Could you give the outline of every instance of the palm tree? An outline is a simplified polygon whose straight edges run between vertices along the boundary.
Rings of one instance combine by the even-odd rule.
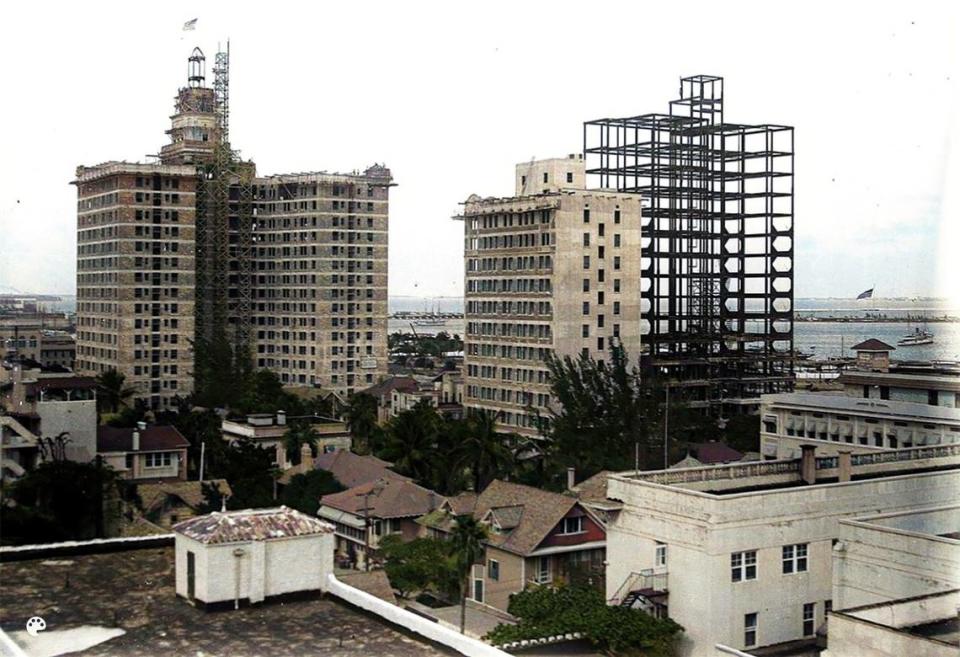
[[[460,631],[462,635],[465,631],[466,599],[469,586],[469,576],[474,564],[482,559],[484,552],[484,542],[488,536],[487,528],[471,515],[457,516],[456,523],[451,533],[451,542],[452,550],[460,583],[461,604],[460,617]]]
[[[310,445],[311,451],[315,450],[319,437],[317,433],[308,423],[302,422],[296,422],[291,424],[284,434],[283,439],[284,446],[288,460],[295,465],[300,463],[301,456],[301,452],[303,445]]]
[[[496,432],[497,413],[486,410],[479,410],[468,419],[468,428],[462,441],[457,449],[457,455],[461,463],[469,466],[473,477],[475,491],[479,493],[494,479],[506,475],[510,470],[514,462],[514,455],[507,445],[509,436]]]
[[[127,406],[127,400],[136,393],[136,388],[124,386],[125,375],[114,369],[110,369],[98,375],[96,379],[98,394],[98,404],[101,410],[108,409],[111,413],[116,413],[121,405]]]
[[[355,448],[358,453],[368,453],[372,450],[370,437],[378,430],[377,415],[377,403],[374,397],[365,393],[356,393],[350,399],[346,414],[347,423],[352,436],[356,442]]]
[[[441,424],[439,416],[428,401],[421,401],[412,409],[401,413],[390,421],[386,434],[386,444],[382,453],[383,458],[393,462],[398,471],[429,486],[438,457],[438,435]]]

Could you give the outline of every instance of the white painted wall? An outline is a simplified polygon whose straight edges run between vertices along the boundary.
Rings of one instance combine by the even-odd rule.
[[[624,508],[607,527],[607,597],[611,597],[631,573],[654,567],[652,543],[656,539],[668,544],[668,614],[686,628],[684,655],[711,656],[716,643],[743,649],[743,614],[759,613],[758,647],[801,638],[803,603],[817,603],[815,626],[823,622],[824,602],[832,598],[832,539],[839,536],[839,519],[884,510],[894,511],[953,502],[960,490],[960,472],[951,471],[831,484],[718,495],[612,476],[608,484],[608,497],[624,501]],[[756,581],[732,582],[730,567],[731,553],[756,549],[759,573]],[[807,542],[809,551],[807,572],[782,575],[782,546]]]
[[[334,534],[330,533],[238,543],[205,545],[178,533],[176,537],[176,588],[178,595],[187,596],[186,553],[190,549],[196,553],[196,599],[206,603],[230,601],[237,597],[256,603],[272,596],[302,591],[322,590],[327,575],[333,572]],[[239,558],[233,554],[238,548],[244,551]],[[236,589],[239,574],[239,595]]]
[[[95,400],[83,400],[81,401],[43,401],[36,404],[37,413],[40,417],[40,430],[43,437],[55,437],[63,432],[68,432],[71,437],[66,449],[67,459],[83,462],[91,461],[96,456],[96,437],[98,418]]]

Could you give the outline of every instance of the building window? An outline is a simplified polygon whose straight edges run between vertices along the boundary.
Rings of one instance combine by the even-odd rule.
[[[587,207],[583,211],[583,222],[585,223],[589,223],[590,219],[590,211]]]
[[[621,212],[618,208],[614,213],[614,220],[615,224],[620,224],[621,222]]]
[[[583,282],[583,292],[589,292],[590,290],[590,279],[584,277]]]
[[[567,172],[566,175],[566,182],[568,183],[572,183],[573,181],[573,173],[571,172]]]
[[[168,452],[166,453],[147,453],[145,456],[145,468],[157,468],[170,466],[172,461],[172,454]]]
[[[490,559],[488,562],[488,574],[489,578],[493,581],[499,581],[499,562],[495,560]]]
[[[737,582],[756,579],[756,550],[752,551],[739,552],[731,554],[731,563],[732,581]]]
[[[590,313],[590,307],[589,302],[585,301],[584,301],[582,305],[582,314],[585,315],[589,315]]]
[[[548,556],[542,556],[538,558],[535,579],[536,583],[543,584],[549,583],[551,579],[549,566],[550,564]]]
[[[784,545],[782,551],[782,570],[783,574],[788,574],[807,571],[807,564],[808,544]]]
[[[815,631],[815,623],[816,603],[806,603],[803,605],[802,620],[802,629],[804,638],[814,635]]]
[[[545,172],[543,175],[543,183],[548,183],[549,178],[549,174]]]
[[[582,327],[582,337],[585,338],[589,338],[589,325],[587,324],[583,324]]]
[[[581,515],[577,517],[565,518],[561,524],[561,534],[576,534],[585,532],[584,523],[584,519]]]
[[[757,642],[758,618],[757,612],[744,614],[744,646],[749,648],[755,646]]]
[[[656,541],[655,554],[655,566],[666,566],[667,560],[667,546],[664,542]]]
[[[585,270],[590,268],[590,256],[588,255],[584,255],[583,258],[583,269],[586,269]]]

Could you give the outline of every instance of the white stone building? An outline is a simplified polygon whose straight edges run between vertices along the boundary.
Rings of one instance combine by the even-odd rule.
[[[547,359],[549,355],[577,357],[582,355],[605,361],[613,345],[623,346],[632,360],[641,354],[641,195],[585,188],[583,159],[560,158],[517,165],[515,197],[469,197],[464,204],[465,313],[464,404],[468,409],[484,409],[497,414],[499,429],[539,437],[541,423],[550,415],[551,397]]]
[[[259,603],[269,598],[288,594],[324,590],[328,575],[333,572],[334,526],[287,507],[212,513],[183,521],[173,527],[176,537],[176,594],[199,606],[235,606]]]
[[[783,393],[761,396],[761,451],[765,458],[798,458],[803,445],[814,445],[821,455],[836,455],[841,449],[856,452],[874,452],[907,447],[960,443],[960,409],[912,402],[862,398],[838,394]]]
[[[812,640],[832,602],[832,555],[842,519],[879,511],[898,512],[955,502],[960,491],[960,445],[941,445],[817,459],[809,447],[803,460],[778,460],[651,472],[613,474],[608,477],[607,497],[623,504],[618,512],[613,512],[607,527],[607,596],[612,604],[640,605],[667,615],[685,627],[682,655],[699,657],[713,654],[716,643],[742,650]]]

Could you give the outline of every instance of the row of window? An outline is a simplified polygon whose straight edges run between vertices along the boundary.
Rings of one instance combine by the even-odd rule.
[[[731,581],[736,582],[753,580],[757,579],[757,553],[755,549],[748,551],[731,553]],[[789,574],[808,571],[808,543],[788,545],[782,546],[782,574]]]
[[[801,635],[806,638],[814,636],[816,629],[816,623],[817,603],[803,603],[800,612]],[[743,641],[745,649],[757,646],[759,629],[759,612],[751,612],[744,615],[744,630]],[[824,603],[824,614],[829,614],[832,609],[832,601],[827,599]]]

